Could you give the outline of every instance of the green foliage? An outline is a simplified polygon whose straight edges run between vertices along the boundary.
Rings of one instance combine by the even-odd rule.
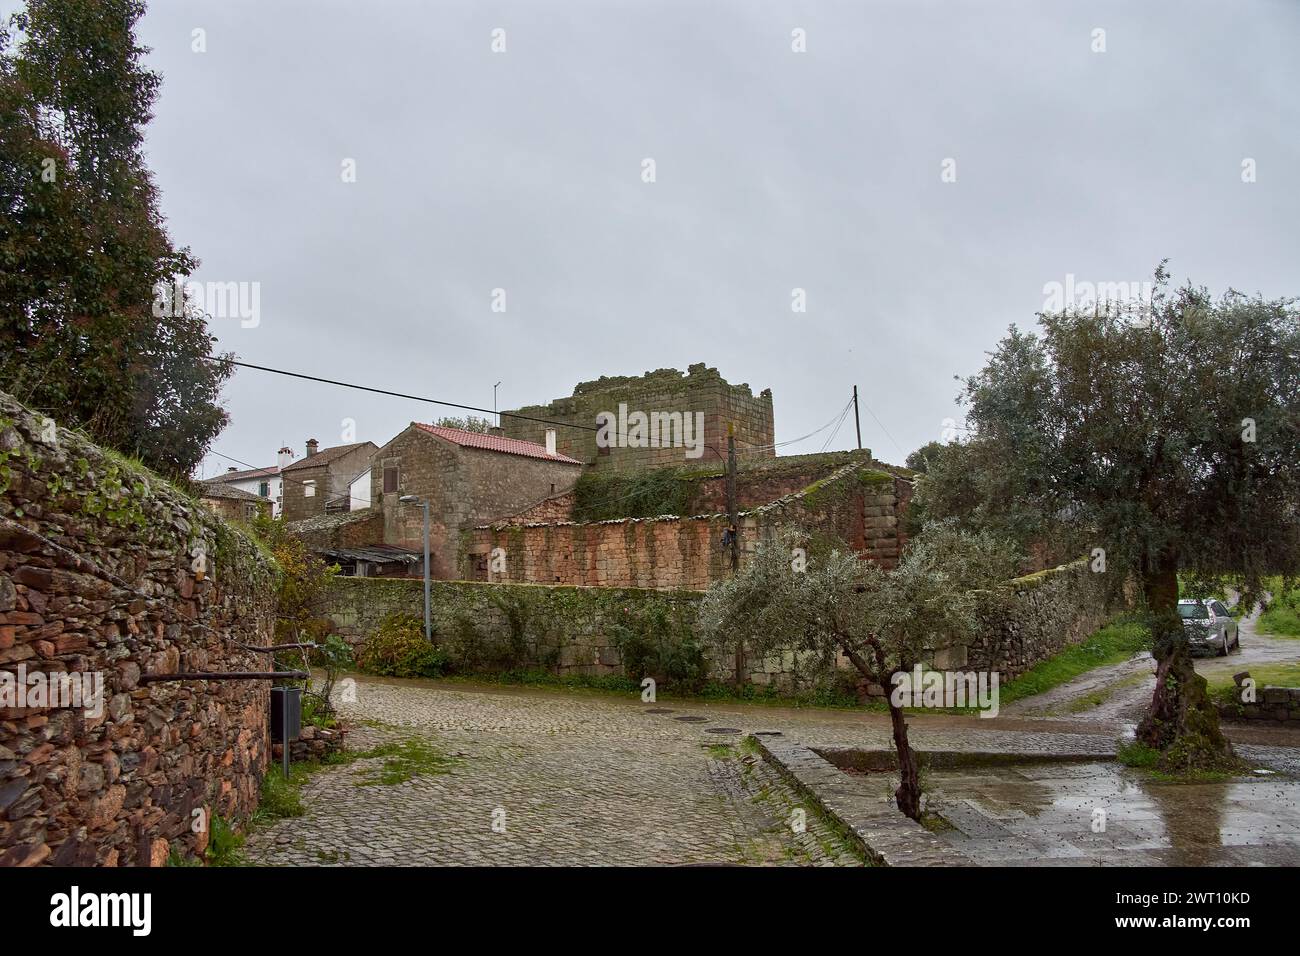
[[[1000,691],[1000,703],[1004,706],[1016,700],[1044,693],[1098,667],[1122,662],[1151,647],[1150,627],[1142,620],[1126,618],[1107,624],[1085,640],[1040,663],[1002,687]]]
[[[627,473],[584,471],[574,487],[573,519],[578,522],[688,514],[693,485],[675,468],[663,468]]]
[[[919,474],[924,474],[928,472],[930,460],[942,453],[944,446],[936,441],[931,441],[907,455],[904,463],[907,468]]]
[[[447,667],[447,655],[443,650],[425,640],[422,621],[413,615],[394,613],[385,618],[375,633],[362,644],[356,656],[356,663],[363,672],[379,675],[408,678],[441,676]]]
[[[749,655],[763,657],[789,650],[808,652],[830,668],[838,651],[848,653],[862,674],[876,684],[888,685],[889,674],[928,660],[934,648],[969,633],[976,623],[976,597],[972,592],[1008,578],[1017,561],[1013,551],[989,535],[964,533],[948,523],[935,523],[911,542],[895,570],[888,572],[850,552],[835,550],[825,555],[810,555],[802,572],[795,567],[791,556],[807,537],[793,529],[760,544],[749,564],[735,577],[712,585],[698,615],[700,631],[723,652],[742,640]]]
[[[683,693],[699,689],[706,679],[708,670],[703,651],[697,643],[689,620],[679,613],[672,613],[664,604],[644,604],[634,607],[626,604],[607,628],[607,633],[620,655],[626,676],[638,683],[645,677],[652,677],[659,684],[670,685]]]
[[[443,417],[434,422],[437,427],[449,428],[484,434],[488,433],[493,426],[490,419],[469,415],[463,418],[453,417]]]
[[[1160,759],[1160,752],[1136,739],[1132,741],[1121,741],[1116,748],[1116,756],[1118,761],[1125,766],[1149,768],[1157,765]]]
[[[447,755],[421,737],[409,737],[397,742],[383,745],[358,755],[358,759],[365,758],[383,758],[384,762],[380,767],[362,774],[356,782],[356,786],[392,786],[407,782],[417,776],[445,773],[457,763],[456,759]]]
[[[1258,619],[1257,629],[1262,633],[1280,637],[1300,638],[1300,588],[1290,585],[1278,578],[1273,578],[1266,583],[1272,597]]]
[[[205,854],[206,861],[209,866],[242,866],[248,864],[241,851],[246,839],[219,815],[213,814],[211,818],[209,839]]]
[[[1188,285],[1170,292],[1163,264],[1156,272],[1156,291],[1149,308],[1041,315],[1039,335],[1010,330],[981,372],[965,381],[964,399],[973,436],[956,455],[940,455],[941,469],[931,468],[915,497],[931,518],[955,517],[968,526],[1010,531],[1022,542],[1066,535],[1083,546],[1104,548],[1114,579],[1133,569],[1148,579],[1183,571],[1206,583],[1230,583],[1252,605],[1266,575],[1300,572],[1300,376],[1300,313],[1292,300],[1267,301],[1232,291],[1214,300],[1206,290]],[[1167,613],[1177,595],[1166,586],[1158,598]]]
[[[269,766],[262,782],[260,800],[254,821],[261,822],[268,820],[302,816],[305,812],[300,795],[300,789],[307,776],[307,771],[298,764],[291,762],[289,779],[284,777],[278,764]]]
[[[137,455],[152,468],[170,477],[188,475],[228,420],[217,399],[232,368],[212,361],[213,341],[204,318],[190,305],[154,316],[155,287],[192,274],[198,264],[186,250],[173,247],[157,207],[157,194],[143,156],[143,126],[149,119],[161,78],[142,65],[146,50],[136,42],[133,30],[145,7],[141,0],[30,0],[0,31],[0,383],[22,401],[86,431],[96,442]]]

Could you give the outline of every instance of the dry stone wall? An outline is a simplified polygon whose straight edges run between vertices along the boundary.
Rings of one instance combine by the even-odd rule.
[[[722,538],[730,523],[724,514],[711,514],[685,518],[674,516],[578,523],[504,524],[474,528],[462,534],[458,564],[461,578],[524,583],[701,590],[730,574],[730,553]],[[827,477],[767,505],[740,514],[742,564],[761,540],[790,525],[837,537],[853,549],[885,567],[893,567],[906,540],[903,517],[911,494],[911,482],[867,460],[853,460]]]
[[[268,691],[266,682],[147,682],[144,677],[187,671],[266,670],[268,657],[241,649],[235,642],[264,647],[271,642],[276,566],[251,540],[157,476],[32,412],[0,392],[0,691],[0,807],[0,865],[163,865],[173,851],[187,857],[205,849],[213,815],[239,821],[255,808],[267,756]],[[79,701],[39,696],[38,687],[87,690]]]

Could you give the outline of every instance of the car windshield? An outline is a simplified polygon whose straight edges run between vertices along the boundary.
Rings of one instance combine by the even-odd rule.
[[[1206,607],[1199,603],[1180,604],[1177,608],[1182,619],[1206,619],[1210,616]]]

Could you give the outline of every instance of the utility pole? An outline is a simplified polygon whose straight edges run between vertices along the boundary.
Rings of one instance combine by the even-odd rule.
[[[726,487],[729,527],[731,573],[734,578],[739,569],[739,545],[738,512],[736,482],[736,458],[734,428],[734,423],[728,422],[728,449]],[[738,638],[735,651],[735,684],[739,688],[743,681],[745,662],[743,641]]]
[[[853,391],[853,401],[855,417],[855,421],[857,432],[857,449],[862,450],[862,444],[858,400],[858,387],[854,384]]]

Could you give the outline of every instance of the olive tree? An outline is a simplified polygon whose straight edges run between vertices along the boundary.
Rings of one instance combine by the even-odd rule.
[[[1163,767],[1176,771],[1237,765],[1201,678],[1194,671],[1189,644],[1177,612],[1180,574],[1198,590],[1231,585],[1253,607],[1266,575],[1293,576],[1300,565],[1300,320],[1293,300],[1268,301],[1232,291],[1218,298],[1190,285],[1170,291],[1162,263],[1150,303],[1112,309],[1039,315],[1040,334],[1010,330],[981,372],[966,380],[962,399],[968,406],[971,438],[923,479],[916,495],[929,518],[959,515],[968,527],[1018,530],[1021,541],[1037,535],[1082,546],[1096,571],[1138,583],[1150,616],[1157,679],[1151,707],[1138,729],[1139,740],[1161,751]]]
[[[971,534],[944,523],[932,525],[908,545],[897,567],[889,572],[847,550],[834,549],[808,557],[804,549],[808,535],[793,528],[760,543],[749,561],[735,577],[714,584],[706,596],[700,612],[700,631],[722,652],[742,641],[751,654],[766,656],[789,650],[807,653],[830,668],[841,653],[869,683],[891,689],[894,676],[929,661],[934,649],[968,633],[975,623],[973,590],[1008,577],[1016,556],[989,534]],[[903,707],[890,695],[891,730],[902,779],[895,795],[901,811],[915,820],[921,816],[921,796],[917,760],[909,742]]]

